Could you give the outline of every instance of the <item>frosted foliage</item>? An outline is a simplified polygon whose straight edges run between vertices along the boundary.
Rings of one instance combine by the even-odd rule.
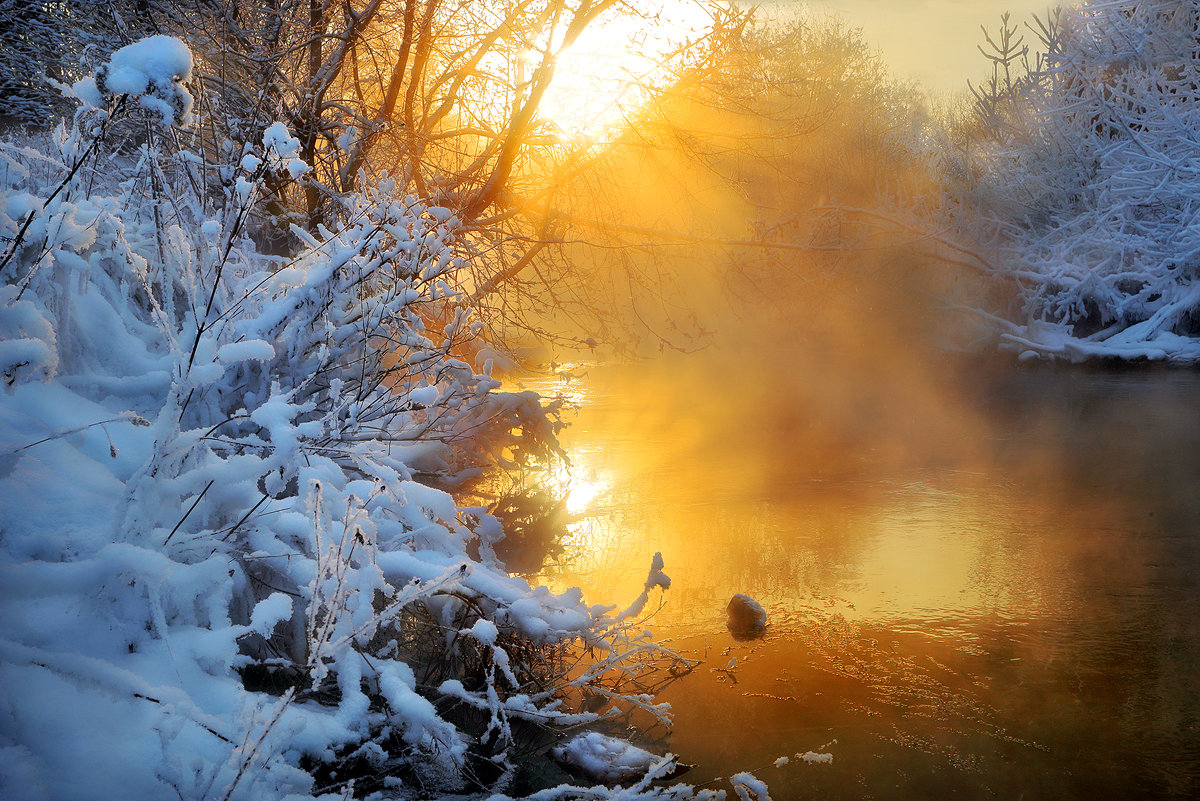
[[[553,410],[532,393],[508,393],[469,366],[480,344],[460,282],[464,267],[455,220],[384,183],[344,198],[343,222],[315,234],[296,230],[300,243],[286,259],[259,251],[245,225],[261,192],[258,166],[239,153],[206,168],[230,177],[222,196],[202,195],[191,171],[200,158],[152,132],[133,154],[102,151],[92,108],[79,128],[61,128],[38,146],[0,144],[0,370],[0,615],[0,709],[0,787],[19,786],[26,798],[122,799],[297,799],[342,790],[348,766],[393,788],[420,787],[426,792],[502,789],[514,771],[515,725],[575,726],[633,707],[665,720],[668,710],[640,692],[608,690],[604,678],[619,672],[623,686],[679,660],[632,623],[585,603],[578,589],[556,594],[508,575],[495,560],[476,561],[482,531],[491,542],[501,527],[483,508],[460,509],[450,495],[423,482],[451,483],[493,464],[555,457]],[[166,99],[191,64],[175,41],[154,37],[116,52],[104,76],[106,89]],[[291,169],[290,134],[271,126],[259,157]],[[587,686],[610,702],[602,712],[573,712],[566,701]],[[252,167],[251,192],[239,193],[232,177]],[[646,781],[633,797],[666,797]],[[497,768],[481,780],[480,759]],[[115,104],[99,124],[123,113]]]
[[[262,137],[263,151],[277,168],[285,171],[294,180],[299,178],[312,168],[299,158],[300,143],[282,122],[275,122],[266,128]],[[248,155],[243,161],[243,167],[253,171],[261,161],[252,155]],[[247,163],[254,163],[253,167],[247,167]]]
[[[990,252],[991,270],[1014,301],[999,313],[1011,321],[1003,332],[1008,346],[1030,357],[1200,360],[1200,228],[1194,221],[1200,198],[1200,164],[1194,156],[1200,131],[1200,23],[1195,3],[1119,1],[1093,2],[1056,14],[1040,29],[1043,55],[1029,63],[1027,72],[996,92],[980,92],[976,109],[983,140],[964,150],[964,159],[951,165],[951,207],[958,224]]]

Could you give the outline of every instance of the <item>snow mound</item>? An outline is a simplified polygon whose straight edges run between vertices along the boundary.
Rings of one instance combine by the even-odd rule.
[[[578,736],[551,751],[552,757],[564,765],[585,775],[593,781],[610,783],[625,781],[640,776],[648,771],[663,758],[626,741],[594,732],[590,732]]]

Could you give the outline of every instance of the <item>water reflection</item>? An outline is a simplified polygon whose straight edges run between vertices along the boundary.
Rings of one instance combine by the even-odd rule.
[[[546,393],[571,392],[581,409],[564,439],[573,464],[550,480],[569,489],[563,553],[535,577],[556,589],[579,585],[594,599],[618,602],[637,596],[652,554],[661,551],[674,584],[653,623],[657,636],[706,664],[665,692],[677,715],[669,748],[700,767],[688,778],[700,782],[759,767],[775,798],[1190,798],[1200,793],[1200,625],[1195,620],[1200,600],[1200,430],[1199,377],[1184,372],[1109,373],[1042,369],[975,375],[954,393],[917,389],[891,403],[843,408],[820,400],[838,386],[775,386],[782,399],[738,398],[736,390],[701,403],[704,377],[681,370],[594,366],[529,383]],[[736,642],[725,628],[725,604],[740,591],[764,605],[771,622],[762,640]],[[771,766],[776,757],[827,747],[835,764]]]

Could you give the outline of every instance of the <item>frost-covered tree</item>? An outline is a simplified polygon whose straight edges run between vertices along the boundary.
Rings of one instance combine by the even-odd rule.
[[[117,49],[93,78],[74,85],[84,104],[74,122],[40,141],[0,144],[0,618],[0,788],[5,798],[102,799],[238,799],[435,795],[458,791],[516,792],[526,758],[544,754],[565,729],[633,709],[664,716],[640,682],[689,664],[653,643],[636,623],[652,592],[670,584],[656,558],[641,597],[629,609],[586,605],[577,590],[555,594],[509,575],[493,549],[503,529],[483,507],[459,507],[443,487],[490,459],[545,458],[554,451],[554,411],[531,393],[507,392],[472,360],[482,334],[472,315],[456,215],[385,180],[341,197],[344,214],[311,232],[296,227],[297,245],[285,257],[258,246],[248,224],[274,187],[308,173],[302,142],[281,121],[267,126],[232,166],[208,162],[179,127],[197,115],[188,87],[196,57],[178,39],[158,34]],[[667,757],[647,761],[626,798],[686,798],[697,790],[651,786],[673,766]],[[608,790],[563,787],[558,795],[603,799]],[[215,199],[204,175],[226,175]],[[142,130],[136,147],[112,132]],[[585,690],[602,708],[577,706]]]
[[[957,159],[949,163],[948,183],[952,217],[965,238],[989,254],[978,261],[1006,292],[1007,304],[994,309],[1006,322],[1003,335],[1009,345],[1028,355],[1195,360],[1200,357],[1200,230],[1195,221],[1200,199],[1196,154],[1200,145],[1200,4],[1182,1],[1116,2],[1105,0],[1060,12],[1030,27],[1038,42],[1036,55],[1018,46],[1017,29],[1005,20],[1003,32],[991,40],[996,79],[977,90],[977,102]]]
[[[0,0],[0,125],[44,127],[48,121],[71,113],[71,105],[52,83],[69,83],[89,73],[87,61],[89,51],[105,52],[104,47],[113,31],[113,20],[110,14],[111,4],[90,0]]]

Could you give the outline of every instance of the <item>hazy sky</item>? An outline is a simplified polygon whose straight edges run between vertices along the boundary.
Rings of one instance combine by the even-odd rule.
[[[867,39],[882,51],[885,61],[898,77],[915,77],[927,88],[938,93],[964,89],[968,78],[976,83],[988,73],[988,65],[976,47],[982,41],[981,24],[995,30],[1001,13],[1008,9],[1014,19],[1022,24],[1034,13],[1041,14],[1050,6],[1069,4],[1061,0],[1054,2],[1047,0],[807,0],[770,0],[760,3],[765,7],[785,8],[807,6],[837,13],[864,30]],[[1026,31],[1027,43],[1035,38]]]

